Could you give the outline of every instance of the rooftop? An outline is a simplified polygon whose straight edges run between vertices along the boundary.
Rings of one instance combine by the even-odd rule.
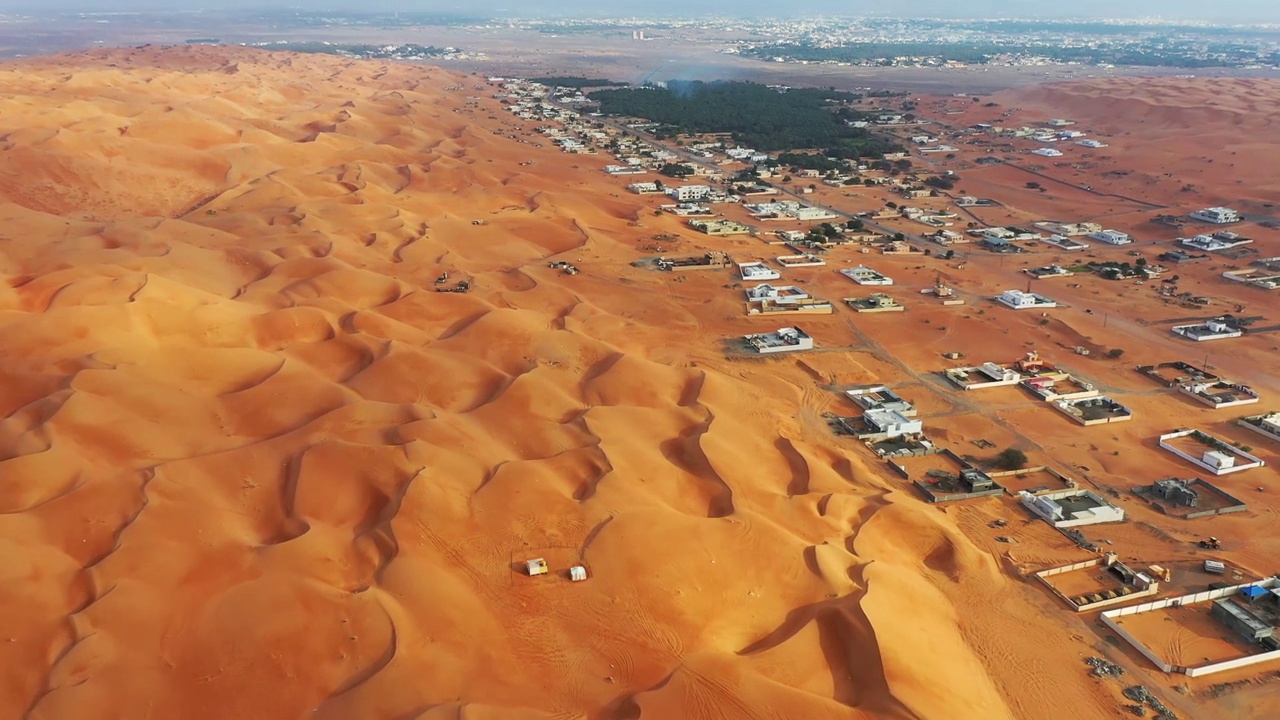
[[[775,332],[748,335],[743,337],[749,347],[761,352],[780,349],[807,349],[812,347],[812,338],[799,327],[784,327]]]

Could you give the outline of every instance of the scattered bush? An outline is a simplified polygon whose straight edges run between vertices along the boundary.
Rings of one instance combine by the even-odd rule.
[[[1028,458],[1024,452],[1016,448],[1011,447],[1003,450],[995,456],[994,462],[994,466],[1003,470],[1017,470],[1026,467],[1028,463]]]

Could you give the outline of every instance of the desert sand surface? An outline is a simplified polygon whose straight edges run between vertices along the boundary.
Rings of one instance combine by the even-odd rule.
[[[1121,712],[1120,684],[1089,678],[1083,657],[1108,653],[1189,717],[1267,717],[1275,685],[1232,692],[1229,716],[1193,682],[1185,694],[1025,578],[1026,571],[1091,556],[1002,498],[933,507],[856,443],[830,433],[823,412],[850,413],[837,387],[886,381],[918,399],[949,446],[984,438],[1121,490],[1188,469],[1152,448],[1154,434],[1186,422],[1234,436],[1229,421],[1132,375],[1131,364],[1189,353],[1161,327],[1143,325],[1124,310],[1154,299],[1095,281],[1062,293],[1069,307],[1048,322],[986,305],[980,296],[1023,284],[1016,267],[979,260],[949,274],[970,303],[960,308],[918,305],[901,318],[838,314],[804,321],[824,351],[758,361],[725,355],[725,339],[772,328],[746,316],[730,273],[661,274],[631,266],[657,233],[678,234],[680,251],[772,255],[758,239],[699,237],[598,171],[607,159],[564,156],[509,119],[478,79],[432,68],[209,47],[149,48],[54,56],[0,65],[0,373],[0,717],[53,718],[975,718],[1111,718]],[[1074,359],[1081,371],[1140,408],[1138,420],[1088,430],[1014,393],[992,404],[935,382],[946,349],[993,361],[1016,359],[1027,346],[1126,346],[1124,361]],[[1129,502],[1137,522],[1104,530],[1129,557],[1194,565],[1196,530]],[[1272,572],[1280,541],[1254,535],[1276,518],[1277,499],[1250,493],[1251,512],[1214,521],[1234,567]],[[1278,398],[1273,334],[1215,350],[1214,363]],[[874,258],[909,293],[932,284],[937,270],[919,259]],[[829,266],[793,277],[826,298],[854,294]],[[440,274],[473,283],[468,294],[435,293]],[[546,558],[551,576],[525,577],[524,559]],[[1239,481],[1239,492],[1275,476],[1269,467]],[[547,261],[570,260],[583,272],[565,276]],[[586,583],[566,579],[572,564],[588,567]]]

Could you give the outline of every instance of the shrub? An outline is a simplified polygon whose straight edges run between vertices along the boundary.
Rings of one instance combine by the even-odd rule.
[[[994,460],[995,467],[1004,470],[1017,470],[1026,467],[1028,462],[1028,458],[1024,452],[1016,448],[1011,447],[1003,450],[997,454]]]

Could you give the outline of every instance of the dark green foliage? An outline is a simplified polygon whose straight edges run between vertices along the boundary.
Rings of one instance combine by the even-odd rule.
[[[993,464],[994,467],[1002,470],[1017,470],[1026,467],[1028,462],[1028,458],[1024,452],[1016,448],[1011,447],[1003,450],[994,457]]]
[[[591,78],[579,76],[548,76],[531,78],[530,81],[553,87],[578,88],[603,87],[626,87],[629,83],[597,78]]]
[[[838,160],[832,160],[822,155],[806,153],[783,153],[778,156],[779,163],[787,167],[825,171],[841,169],[845,166],[845,162]]]
[[[660,173],[674,178],[685,178],[694,175],[694,169],[688,165],[682,164],[670,163],[662,166],[659,170]]]
[[[590,93],[603,114],[644,118],[685,132],[706,133],[732,133],[736,142],[765,151],[820,148],[825,156],[847,159],[877,155],[902,149],[896,144],[874,136],[865,129],[850,127],[844,120],[860,117],[856,112],[833,104],[855,99],[859,96],[827,89],[797,88],[782,92],[757,83],[741,82],[673,82],[666,88],[645,87],[602,90]]]

